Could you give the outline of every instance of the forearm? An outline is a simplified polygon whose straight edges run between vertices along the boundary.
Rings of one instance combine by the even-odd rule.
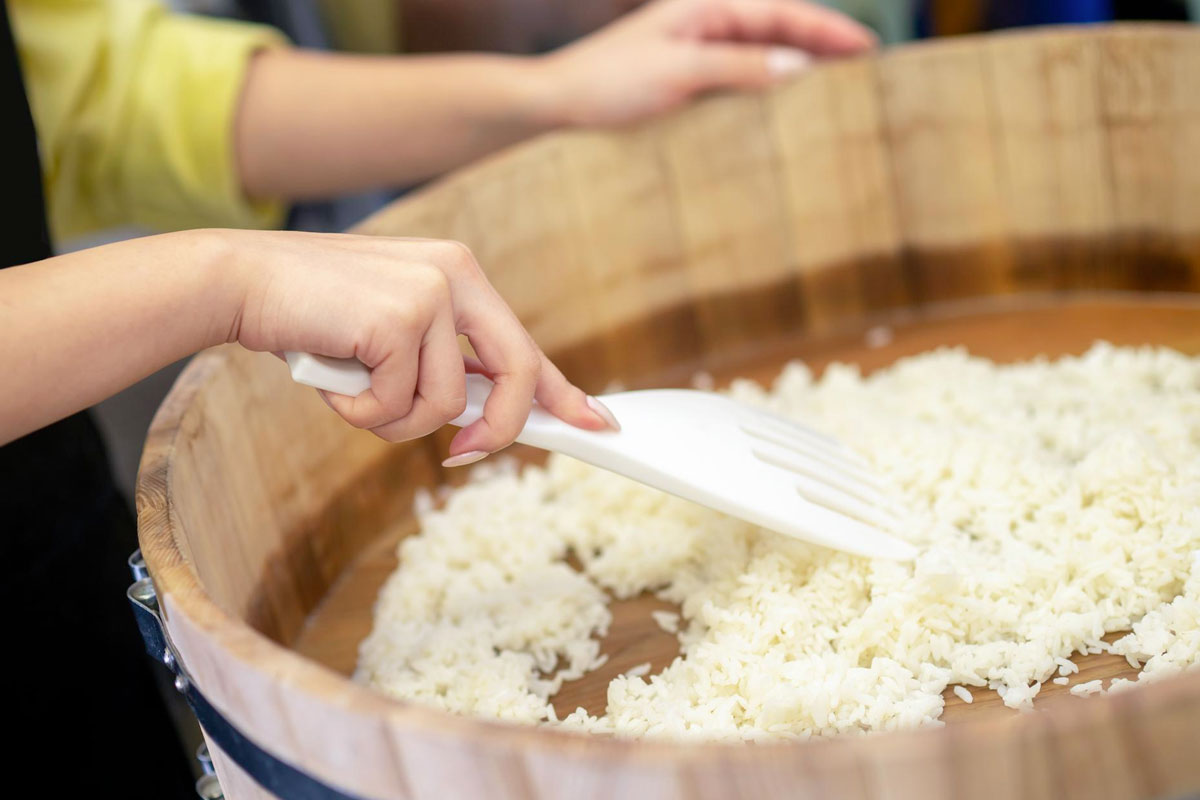
[[[236,116],[234,147],[242,191],[250,198],[296,200],[376,187],[395,187],[434,176],[494,150],[560,125],[606,126],[627,124],[673,108],[700,94],[717,90],[765,88],[808,67],[812,55],[824,57],[861,53],[875,45],[873,34],[844,16],[809,3],[768,0],[655,0],[597,33],[546,56],[455,55],[415,57],[376,57],[266,49],[253,59],[243,84]]]
[[[553,127],[557,123],[555,103],[537,59],[504,56],[466,55],[393,58],[313,53],[294,49],[261,52],[252,63],[240,100],[234,143],[243,188],[250,197],[311,198],[361,189],[396,186],[428,178],[487,153]]]
[[[236,322],[239,305],[236,285],[227,279],[231,269],[219,236],[201,231],[141,238],[78,252],[0,271],[0,371],[6,391],[0,392],[0,443],[6,442],[95,403],[181,357],[226,340]]]

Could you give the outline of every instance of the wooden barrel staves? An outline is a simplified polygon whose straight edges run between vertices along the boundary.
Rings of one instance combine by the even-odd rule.
[[[1200,304],[1187,296],[1200,286],[1200,33],[1185,27],[1153,25],[1044,31],[951,40],[824,66],[770,93],[713,97],[678,115],[627,131],[555,133],[459,172],[367,219],[363,233],[454,238],[467,243],[547,352],[583,387],[680,383],[698,368],[723,376],[776,367],[787,357],[850,358],[869,368],[941,343],[964,343],[999,360],[1080,351],[1098,336],[1120,343],[1152,342],[1200,353]],[[411,530],[413,492],[451,478],[438,465],[448,436],[391,446],[343,424],[269,356],[223,347],[196,358],[160,409],[149,436],[137,489],[140,537],[170,638],[194,685],[233,728],[265,752],[328,786],[362,798],[922,798],[1141,798],[1178,796],[1200,788],[1200,674],[1013,715],[948,707],[946,727],[800,743],[743,745],[634,742],[460,717],[390,699],[348,680],[357,643],[370,627],[370,604],[394,544],[383,532]],[[228,797],[270,796],[219,750],[213,754]],[[883,321],[895,332],[886,347],[864,348],[861,332]],[[314,641],[313,615],[326,620]]]

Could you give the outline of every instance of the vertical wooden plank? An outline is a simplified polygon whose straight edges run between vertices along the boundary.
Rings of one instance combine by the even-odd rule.
[[[281,528],[268,491],[276,485],[271,476],[254,467],[266,446],[249,433],[244,415],[228,414],[218,418],[205,406],[237,409],[248,398],[255,398],[260,385],[279,377],[272,371],[250,376],[248,381],[231,380],[231,372],[223,372],[210,381],[205,397],[185,420],[175,444],[178,456],[169,479],[176,513],[184,519],[202,519],[211,524],[215,533],[189,541],[191,564],[210,592],[229,608],[241,613],[249,612],[256,586],[268,566],[271,555],[282,548],[286,532]],[[264,615],[261,621],[272,634],[298,624],[304,612],[297,582],[287,582],[267,609],[256,609]],[[303,401],[285,384],[279,386],[303,410]],[[228,461],[239,465],[238,480],[229,480],[232,471],[225,466]],[[256,531],[253,537],[221,535],[244,530]],[[183,486],[191,491],[176,491]]]
[[[946,737],[933,738],[923,735],[924,731],[903,737],[878,737],[871,747],[863,747],[858,751],[868,797],[880,800],[955,800],[952,766],[945,758],[950,748]]]
[[[768,103],[768,122],[780,162],[780,183],[784,194],[785,220],[790,257],[799,270],[808,272],[856,257],[857,241],[846,178],[842,172],[846,133],[833,113],[836,92],[846,87],[832,78],[837,67],[827,67],[801,77],[770,97]],[[810,312],[823,313],[817,303],[809,302],[805,306]]]
[[[998,100],[994,108],[998,155],[1005,165],[1004,199],[1006,215],[1016,236],[1033,238],[1062,235],[1092,235],[1107,232],[1112,222],[1111,180],[1107,162],[1107,142],[1100,123],[1101,107],[1098,77],[1099,55],[1094,38],[1076,32],[1031,36],[999,36],[986,40],[985,47],[992,93]]]
[[[1176,65],[1184,62],[1186,53],[1173,46],[1173,38],[1167,33],[1138,32],[1137,36],[1126,30],[1113,30],[1098,39],[1103,55],[1101,78],[1103,119],[1108,128],[1118,224],[1128,230],[1173,228],[1178,220],[1179,195],[1168,189],[1172,182],[1182,180],[1184,187],[1196,188],[1198,172],[1190,167],[1184,157],[1195,155],[1186,148],[1176,123],[1189,124],[1183,115],[1199,106],[1200,102],[1189,102],[1186,94],[1195,94],[1196,81],[1193,75],[1186,92],[1176,82]]]
[[[1045,787],[1036,762],[1039,757],[1043,762],[1046,756],[1042,750],[1027,750],[1018,737],[998,738],[994,730],[981,726],[963,725],[954,729],[954,735],[946,737],[946,747],[943,752],[952,797],[985,797],[991,800],[1055,800],[1056,794]],[[1033,757],[1035,763],[1031,763],[1029,756]]]
[[[1102,274],[1106,260],[1095,239],[1111,234],[1114,213],[1107,139],[1101,121],[1100,83],[1098,79],[1100,56],[1094,38],[1079,31],[1031,36],[996,36],[984,43],[993,97],[998,156],[1004,165],[1003,200],[1015,243],[1021,285],[1027,289],[1111,285],[1111,269]]]
[[[875,84],[876,61],[863,59],[825,67],[786,86],[768,99],[768,123],[779,157],[789,258],[799,270],[808,325],[814,330],[825,330],[848,317],[901,304],[907,296],[893,261],[901,242]]]
[[[659,763],[646,759],[611,757],[607,759],[596,759],[589,754],[586,741],[564,741],[557,752],[547,749],[531,749],[524,754],[523,761],[533,789],[526,797],[530,800],[558,800],[565,797],[574,800],[606,800],[617,798],[667,800],[691,800],[692,796],[687,790],[674,765]]]
[[[594,326],[594,293],[589,290],[590,273],[580,248],[578,227],[565,181],[563,147],[569,137],[542,139],[494,157],[479,165],[467,178],[458,175],[423,192],[419,202],[403,202],[370,218],[355,230],[362,233],[452,239],[468,245],[486,274],[536,340],[547,350],[579,341]]]
[[[800,327],[803,320],[798,290],[787,261],[782,202],[776,174],[778,166],[772,141],[764,126],[764,99],[758,94],[717,97],[700,103],[685,114],[667,120],[660,130],[671,195],[701,332],[709,354],[765,335]]]
[[[1185,27],[1155,26],[1112,29],[1098,38],[1103,57],[1100,74],[1103,115],[1109,143],[1117,226],[1129,242],[1130,260],[1128,268],[1135,284],[1148,289],[1182,289],[1200,284],[1200,255],[1196,243],[1200,228],[1196,199],[1200,190],[1200,96],[1196,89],[1200,66],[1200,52],[1193,33]]]
[[[1054,766],[1054,777],[1062,790],[1060,796],[1068,800],[1119,800],[1150,796],[1144,787],[1137,786],[1138,769],[1129,761],[1131,754],[1122,746],[1119,730],[1122,723],[1110,713],[1111,706],[1094,703],[1083,707],[1071,717],[1047,715],[1046,723],[1050,731],[1049,740]]]
[[[838,122],[840,134],[839,149],[840,169],[854,242],[851,258],[857,261],[865,302],[868,309],[892,308],[907,303],[911,300],[898,265],[903,242],[878,87],[879,60],[853,62],[831,73],[830,114]]]
[[[470,190],[462,195],[473,225],[480,235],[468,242],[496,289],[505,298],[532,335],[545,349],[557,349],[580,341],[595,329],[595,297],[589,286],[589,275],[581,253],[563,172],[562,139],[544,139],[534,145],[514,150],[488,164],[488,169],[476,175]]]
[[[1130,691],[1111,698],[1114,702],[1113,714],[1120,720],[1116,730],[1122,739],[1124,748],[1140,779],[1142,792],[1146,796],[1161,797],[1177,797],[1194,796],[1200,784],[1200,759],[1196,758],[1197,721],[1200,717],[1200,695],[1186,677],[1153,687],[1155,691]]]
[[[869,800],[872,796],[855,747],[844,746],[846,740],[813,740],[791,748],[784,758],[758,758],[748,762],[740,760],[736,751],[722,755],[714,754],[687,762],[685,776],[688,800],[726,800],[730,798],[786,798],[790,800],[824,800],[831,797],[840,800]]]
[[[617,133],[594,131],[572,134],[562,152],[570,208],[577,228],[580,250],[594,300],[597,325],[607,333],[597,341],[603,352],[571,354],[581,358],[604,359],[608,379],[632,380],[660,366],[666,357],[698,357],[700,348],[695,315],[688,301],[689,283],[682,267],[683,253],[675,218],[668,203],[669,191],[655,125]]]
[[[885,55],[879,74],[886,130],[891,153],[899,218],[909,251],[912,287],[919,300],[956,298],[1011,291],[1012,254],[1007,240],[1009,221],[1003,200],[1002,169],[993,139],[993,103],[978,42],[967,39],[926,45]],[[964,249],[970,248],[970,258],[964,258]]]
[[[434,732],[405,730],[394,726],[390,737],[394,745],[394,759],[402,765],[407,778],[409,791],[391,795],[420,800],[448,800],[452,798],[485,798],[497,800],[532,800],[538,796],[538,784],[528,767],[527,760],[508,748],[494,746],[485,740],[467,740]]]

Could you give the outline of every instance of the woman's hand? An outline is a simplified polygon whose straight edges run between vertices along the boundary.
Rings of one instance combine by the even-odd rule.
[[[349,422],[393,441],[424,436],[459,415],[465,406],[465,371],[484,372],[496,382],[482,419],[459,432],[450,445],[450,467],[472,462],[511,443],[521,430],[535,398],[546,409],[571,424],[594,431],[617,425],[605,408],[573,385],[547,360],[484,276],[466,247],[453,242],[309,233],[203,230],[132,239],[0,271],[0,372],[15,390],[0,393],[0,444],[96,403],[162,367],[206,347],[234,340],[255,351],[294,350],[341,358],[357,358],[372,369],[372,389],[355,398],[326,394],[326,402]],[[463,360],[457,335],[468,337],[480,359]]]
[[[615,125],[641,119],[681,105],[695,95],[709,90],[763,88],[807,67],[812,57],[851,55],[871,49],[878,43],[872,32],[842,14],[799,0],[656,0],[590,36],[543,58],[546,81],[557,89],[555,104],[561,109],[562,123],[578,125]]]
[[[483,418],[457,433],[450,446],[449,467],[469,463],[512,443],[524,425],[534,399],[550,412],[576,426],[597,431],[617,425],[605,408],[569,382],[543,354],[489,282],[467,248],[456,242],[324,234],[230,232],[245,290],[230,338],[255,351],[299,350],[338,358],[356,358],[371,369],[371,388],[356,398],[321,392],[328,405],[350,423],[393,442],[416,438],[433,432],[463,412],[466,403],[465,376],[467,371],[486,373],[496,384],[486,403]],[[479,359],[463,359],[457,335],[466,335]]]

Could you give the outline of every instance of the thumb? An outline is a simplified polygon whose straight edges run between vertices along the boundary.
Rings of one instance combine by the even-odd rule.
[[[749,89],[766,87],[811,68],[814,59],[805,51],[797,48],[730,43],[707,43],[697,50],[696,58],[695,91],[717,89]]]

